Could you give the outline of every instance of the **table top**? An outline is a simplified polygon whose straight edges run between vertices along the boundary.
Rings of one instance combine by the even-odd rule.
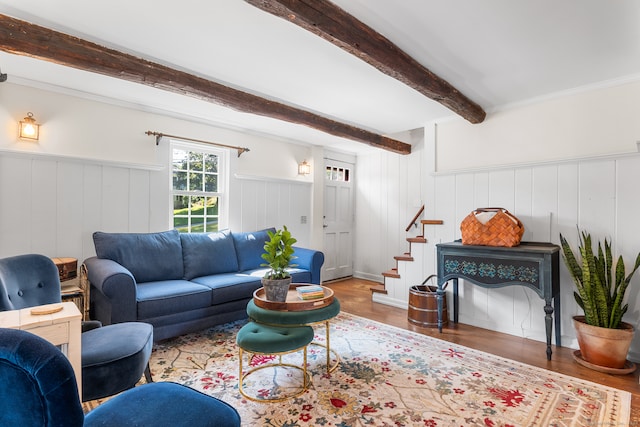
[[[266,299],[265,291],[263,287],[256,290],[253,295],[256,306],[269,310],[282,311],[304,311],[317,309],[325,307],[329,305],[333,302],[334,296],[333,290],[327,287],[321,286],[324,292],[324,297],[310,300],[304,300],[300,299],[297,293],[297,287],[302,286],[308,286],[313,285],[308,283],[291,283],[285,302],[270,301]]]
[[[37,315],[31,314],[32,307],[16,310],[6,311],[0,312],[0,327],[26,329],[44,325],[66,322],[75,318],[81,319],[81,314],[76,305],[72,302],[61,302],[37,307],[62,306],[62,310],[49,314]]]
[[[483,245],[463,245],[461,241],[454,241],[452,242],[442,243],[436,244],[436,247],[449,248],[462,248],[471,250],[500,251],[508,252],[510,251],[514,252],[521,251],[547,253],[552,253],[557,252],[561,249],[558,245],[548,242],[521,242],[520,245],[512,247],[487,246]]]

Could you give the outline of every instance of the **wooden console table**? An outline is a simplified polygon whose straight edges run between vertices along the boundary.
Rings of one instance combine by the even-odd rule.
[[[437,244],[437,268],[438,284],[437,295],[438,317],[438,329],[442,333],[442,317],[444,292],[443,285],[453,279],[453,294],[454,322],[458,323],[458,279],[461,278],[481,287],[494,288],[513,285],[524,286],[534,290],[545,302],[545,323],[547,346],[547,359],[551,360],[551,338],[553,326],[553,316],[555,311],[555,329],[556,347],[561,345],[559,266],[559,246],[549,243],[523,242],[517,247],[498,247],[467,245],[457,242]]]

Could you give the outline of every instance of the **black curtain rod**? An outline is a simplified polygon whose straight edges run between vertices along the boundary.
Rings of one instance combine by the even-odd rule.
[[[173,138],[195,142],[203,143],[216,146],[228,148],[237,150],[237,155],[239,158],[242,153],[250,151],[249,148],[245,148],[236,146],[232,146],[219,143],[202,140],[185,137],[173,135],[152,131],[146,131],[145,134],[148,135],[152,135],[156,137],[156,145],[159,145],[159,142],[162,137],[168,137]]]

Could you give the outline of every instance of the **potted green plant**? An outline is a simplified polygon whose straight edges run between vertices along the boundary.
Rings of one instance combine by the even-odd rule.
[[[285,225],[283,229],[279,229],[274,232],[268,230],[269,240],[265,241],[264,252],[261,256],[266,262],[260,265],[269,268],[262,279],[262,284],[265,290],[266,299],[270,301],[285,302],[291,281],[291,277],[286,268],[297,266],[290,262],[295,259],[293,245],[298,241],[291,234]]]
[[[626,359],[634,332],[634,326],[621,320],[628,309],[628,304],[624,303],[624,297],[633,275],[640,266],[640,253],[636,258],[632,271],[627,276],[622,255],[618,258],[614,269],[611,244],[610,240],[604,239],[604,251],[600,240],[597,246],[597,254],[593,249],[591,235],[583,230],[579,235],[579,244],[578,248],[580,260],[575,255],[566,239],[560,234],[563,258],[577,288],[574,292],[575,299],[585,315],[573,317],[580,353],[573,354],[579,362],[585,361],[587,366],[597,367],[614,370],[624,370],[626,363]]]

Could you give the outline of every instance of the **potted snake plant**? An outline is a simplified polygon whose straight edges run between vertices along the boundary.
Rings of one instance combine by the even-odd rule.
[[[573,316],[580,353],[573,353],[578,362],[595,369],[610,370],[614,373],[618,370],[628,370],[626,359],[634,332],[634,326],[621,320],[628,309],[628,304],[623,301],[633,275],[640,266],[640,253],[636,258],[632,271],[627,276],[623,259],[620,255],[614,267],[610,240],[604,239],[604,248],[599,240],[596,253],[593,249],[591,235],[583,230],[579,235],[578,257],[574,253],[566,239],[560,234],[563,258],[576,286],[574,293],[575,300],[583,311],[583,316]]]
[[[274,232],[269,230],[268,232],[269,238],[265,243],[264,248],[264,252],[261,256],[266,262],[260,265],[264,267],[269,267],[261,281],[265,291],[266,299],[270,301],[282,302],[286,301],[287,295],[292,278],[286,268],[297,266],[290,262],[295,259],[293,245],[298,241],[291,234],[285,225],[283,229],[279,229]]]

